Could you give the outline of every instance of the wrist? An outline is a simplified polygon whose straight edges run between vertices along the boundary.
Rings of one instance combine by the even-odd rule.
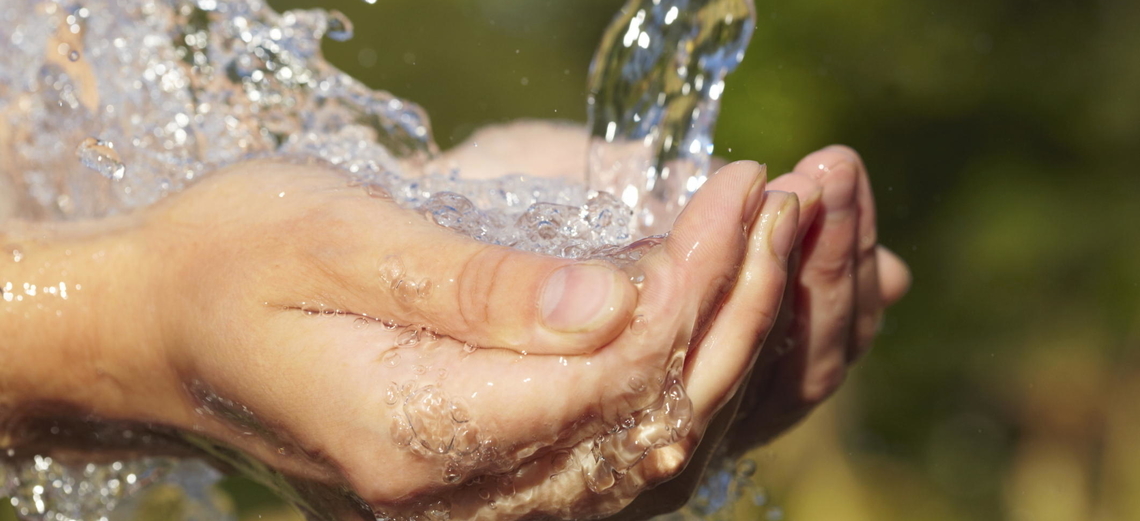
[[[160,310],[152,287],[157,263],[153,262],[134,219],[118,217],[95,222],[34,224],[9,221],[0,230],[0,312],[0,348],[0,416],[0,428],[7,428],[20,419],[58,414],[62,411],[110,420],[155,421],[174,379],[169,378],[159,323]]]

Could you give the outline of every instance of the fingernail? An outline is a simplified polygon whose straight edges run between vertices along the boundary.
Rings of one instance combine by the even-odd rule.
[[[766,171],[766,165],[761,164],[760,171],[756,179],[752,185],[746,198],[743,215],[746,226],[754,222],[764,199],[764,191],[767,176]]]
[[[798,196],[794,193],[774,191],[769,191],[761,212],[761,222],[765,224],[764,228],[766,233],[770,250],[781,262],[786,262],[793,246],[797,230],[799,207]]]
[[[544,325],[549,329],[566,333],[583,332],[597,327],[607,322],[618,310],[623,300],[624,285],[618,284],[618,272],[605,266],[590,264],[574,264],[556,270],[546,280],[541,298],[541,308]]]

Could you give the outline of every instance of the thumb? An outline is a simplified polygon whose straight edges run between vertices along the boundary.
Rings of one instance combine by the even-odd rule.
[[[482,243],[447,230],[389,202],[362,197],[357,211],[367,214],[351,221],[355,245],[346,261],[337,263],[347,271],[342,277],[350,291],[348,308],[364,310],[370,316],[406,324],[423,324],[443,334],[485,348],[505,348],[528,353],[570,355],[588,353],[612,340],[629,324],[638,294],[626,273],[607,263],[596,261],[578,262]],[[375,227],[376,222],[392,223],[387,227]]]

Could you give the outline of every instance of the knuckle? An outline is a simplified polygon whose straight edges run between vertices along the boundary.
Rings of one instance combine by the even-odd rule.
[[[458,318],[465,331],[471,331],[481,324],[487,324],[492,307],[490,302],[494,289],[500,278],[504,276],[503,270],[511,252],[488,245],[483,245],[464,261],[456,281],[457,287],[455,308],[458,312]]]
[[[837,282],[849,279],[853,276],[854,260],[850,254],[841,254],[837,255],[827,254],[825,255],[815,255],[806,262],[804,268],[805,274],[815,280],[820,280],[826,282]]]

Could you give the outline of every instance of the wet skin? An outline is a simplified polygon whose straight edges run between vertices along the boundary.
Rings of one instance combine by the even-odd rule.
[[[727,438],[737,451],[772,437],[833,391],[845,367],[868,345],[882,308],[906,289],[906,268],[887,253],[876,253],[869,188],[857,157],[845,149],[825,149],[804,160],[811,167],[773,181],[766,194],[760,167],[753,163],[734,163],[714,175],[682,215],[669,239],[638,263],[646,279],[637,289],[624,272],[596,261],[587,265],[494,247],[459,237],[323,169],[270,163],[239,165],[138,214],[97,223],[52,226],[9,223],[0,242],[20,248],[21,262],[6,264],[0,284],[12,279],[23,299],[0,302],[0,322],[11,362],[0,369],[0,410],[28,412],[28,404],[59,400],[102,418],[152,422],[201,433],[240,448],[289,473],[327,482],[346,481],[367,503],[400,511],[447,499],[454,518],[516,518],[542,513],[561,518],[615,512],[650,486],[680,475],[674,486],[689,486],[700,464],[684,467],[697,454]],[[675,443],[652,451],[615,486],[600,495],[589,491],[580,472],[563,472],[565,455],[657,397],[672,346],[691,345],[681,373],[692,405],[691,429]],[[405,409],[417,397],[436,396],[462,410],[464,433],[490,449],[455,466],[455,455],[412,450],[399,421],[423,422],[413,444],[434,424],[448,437],[456,425],[433,423],[432,409]],[[475,175],[518,171],[460,150],[447,157]],[[514,475],[510,490],[471,482],[482,475]],[[24,282],[42,287],[66,283],[69,297],[24,291]],[[572,149],[573,140],[551,126],[548,149]],[[399,259],[399,279],[430,291],[393,287],[392,259]],[[792,301],[782,307],[792,249]],[[652,511],[636,504],[622,514],[638,518]],[[630,327],[637,315],[647,327]],[[844,183],[857,187],[849,199]]]

